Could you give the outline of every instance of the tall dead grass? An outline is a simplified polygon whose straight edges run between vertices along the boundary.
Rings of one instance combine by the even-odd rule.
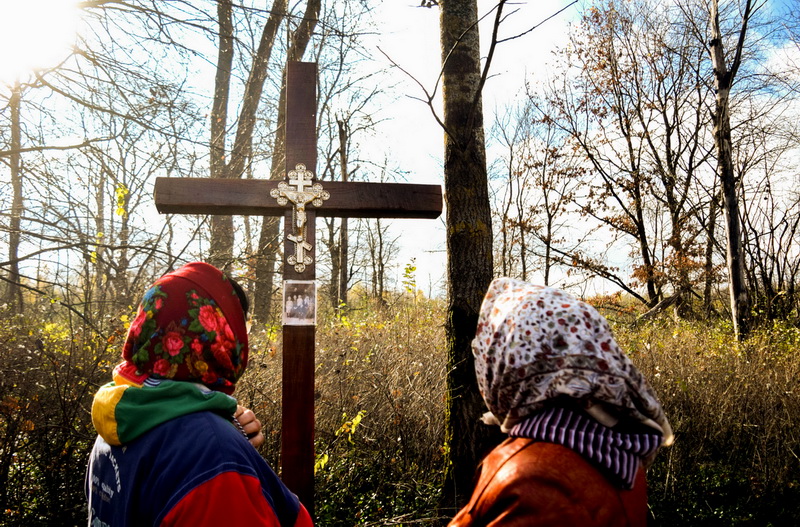
[[[662,451],[648,474],[651,508],[657,525],[800,525],[800,367],[800,332],[795,328],[778,325],[758,331],[746,344],[738,345],[726,326],[661,320],[640,328],[615,328],[618,339],[659,395],[676,434],[675,445]]]
[[[657,391],[676,432],[676,444],[660,453],[648,474],[653,525],[800,526],[800,330],[779,324],[759,331],[744,345],[737,345],[726,325],[679,322],[664,319],[637,328],[628,320],[614,323],[616,337]],[[441,525],[447,521],[436,514],[443,468],[445,359],[443,303],[403,295],[382,306],[364,301],[341,316],[321,312],[317,332],[316,384],[317,524],[326,526]],[[0,525],[66,525],[84,517],[83,470],[94,435],[88,411],[94,389],[110,379],[110,369],[119,356],[118,341],[112,344],[64,323],[26,323],[6,313],[0,316],[0,477],[5,483]],[[280,396],[281,356],[279,327],[255,333],[251,365],[235,393],[242,403],[254,409],[262,421],[268,441],[261,451],[276,467],[280,441]]]
[[[779,325],[757,332],[745,345],[738,345],[725,324],[679,322],[666,318],[638,327],[630,320],[613,322],[616,337],[656,390],[676,433],[676,444],[662,451],[648,473],[652,525],[800,525],[800,330]],[[402,299],[389,308],[366,305],[341,317],[325,313],[317,330],[317,505],[320,525],[445,524],[435,511],[442,468],[445,363],[442,304],[426,300]],[[279,444],[280,360],[276,334],[258,336],[252,365],[238,393],[261,415],[270,441],[264,452],[275,463]]]
[[[393,299],[389,306],[363,301],[359,307],[338,315],[331,312],[321,313],[316,335],[315,405],[316,409],[316,505],[318,521],[321,525],[367,525],[388,518],[406,522],[435,522],[439,477],[443,461],[445,360],[442,304],[438,302],[406,295]],[[280,426],[280,337],[274,332],[262,332],[255,337],[251,365],[237,392],[260,416],[269,440],[264,453],[274,464],[279,448]]]

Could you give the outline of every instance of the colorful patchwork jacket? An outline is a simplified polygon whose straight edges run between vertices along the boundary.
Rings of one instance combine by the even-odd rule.
[[[223,393],[209,390],[201,385],[187,382],[146,380],[143,385],[136,385],[115,374],[115,381],[102,387],[96,395],[92,410],[92,418],[99,435],[92,451],[86,479],[90,527],[161,526],[237,526],[312,527],[312,522],[306,510],[286,487],[230,419],[236,408],[236,400]]]

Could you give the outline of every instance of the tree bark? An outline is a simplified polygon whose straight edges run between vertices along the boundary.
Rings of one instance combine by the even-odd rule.
[[[255,275],[256,283],[253,313],[255,320],[266,321],[270,315],[272,298],[275,279],[275,263],[280,253],[281,244],[279,238],[279,218],[264,217],[259,238],[258,254],[255,259]],[[307,4],[304,17],[292,35],[286,62],[302,60],[318,20],[321,7],[321,0],[310,0]],[[284,177],[283,168],[285,163],[286,75],[284,68],[279,99],[277,122],[274,140],[270,174],[270,179],[280,179]]]
[[[381,225],[381,218],[375,218],[375,227],[368,235],[368,239],[370,254],[370,261],[372,272],[372,295],[378,302],[379,307],[384,305],[384,290],[385,264],[387,257],[383,250],[387,247],[384,242],[385,227]]]
[[[713,297],[712,299],[714,281],[713,270],[714,270],[713,253],[714,244],[716,243],[715,232],[718,205],[716,191],[711,196],[709,208],[707,227],[707,234],[708,238],[706,242],[704,258],[704,280],[703,303],[703,309],[706,319],[710,319],[712,313]]]
[[[102,168],[98,174],[97,186],[94,190],[95,194],[96,215],[95,216],[95,228],[94,269],[92,277],[91,293],[96,303],[98,314],[98,318],[102,318],[106,310],[106,299],[108,295],[108,267],[105,262],[106,258],[104,246],[106,242],[105,223],[105,197],[107,190],[107,181],[108,173]]]
[[[286,11],[287,0],[274,0],[269,17],[264,27],[257,52],[254,58],[246,84],[237,127],[237,131],[229,161],[225,160],[225,138],[227,130],[227,110],[234,50],[233,45],[234,41],[232,17],[232,5],[230,0],[218,0],[218,16],[220,25],[218,58],[211,120],[211,176],[215,178],[241,178],[252,152],[252,136],[255,123],[255,118],[267,73],[267,68],[277,33]],[[220,215],[211,217],[211,237],[209,262],[218,267],[228,269],[233,261],[233,245],[234,237],[232,216]]]
[[[347,303],[348,279],[349,279],[348,266],[348,223],[347,218],[342,218],[340,228],[339,248],[338,253],[338,270],[339,274],[337,282],[338,287],[336,308],[341,305]],[[349,137],[347,124],[343,121],[338,121],[339,136],[340,144],[340,161],[342,182],[348,182],[348,165],[347,146],[349,141]]]
[[[723,204],[727,241],[727,263],[729,275],[729,287],[731,307],[734,329],[737,339],[742,340],[748,335],[750,328],[750,300],[747,288],[744,267],[744,252],[742,248],[742,228],[740,222],[736,180],[733,164],[729,100],[731,88],[740,63],[752,5],[751,0],[746,2],[734,58],[729,69],[726,63],[719,18],[718,0],[711,0],[711,31],[710,52],[713,68],[716,93],[715,110],[713,116],[714,128],[713,132],[718,165],[717,170],[722,190]]]
[[[12,188],[12,206],[10,211],[8,257],[9,264],[8,281],[6,291],[5,300],[17,313],[21,313],[23,308],[23,301],[19,270],[18,255],[21,236],[21,218],[24,206],[23,199],[21,164],[21,127],[20,118],[21,96],[21,86],[17,81],[12,88],[9,104],[11,120],[11,141],[10,168]]]
[[[232,2],[228,0],[217,0],[217,13],[219,25],[219,37],[217,65],[215,79],[215,86],[210,125],[211,136],[210,141],[210,174],[212,178],[226,178],[226,148],[227,114],[231,76],[234,53],[234,43],[232,13]],[[218,267],[224,268],[231,262],[233,246],[233,219],[229,216],[213,216],[209,219],[211,236],[209,254],[209,262]]]
[[[497,433],[479,422],[479,418],[486,408],[477,387],[471,348],[481,303],[492,277],[492,235],[482,111],[480,92],[482,81],[476,0],[442,0],[440,4],[440,27],[445,138],[444,173],[447,208],[446,224],[448,289],[446,331],[448,363],[446,417],[447,466],[442,507],[446,509],[463,506],[470,494],[474,471],[483,455],[497,442]]]

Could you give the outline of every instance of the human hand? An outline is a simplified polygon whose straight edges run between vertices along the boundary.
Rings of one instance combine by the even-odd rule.
[[[257,448],[264,443],[265,438],[262,432],[262,424],[251,410],[240,405],[238,405],[234,416],[242,427],[252,445]]]

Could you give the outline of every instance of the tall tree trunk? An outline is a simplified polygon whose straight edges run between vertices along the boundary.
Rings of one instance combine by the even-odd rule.
[[[509,144],[508,153],[509,158],[508,165],[508,183],[506,186],[507,199],[503,199],[503,208],[502,213],[499,219],[501,223],[500,232],[501,239],[500,254],[501,261],[500,265],[503,276],[510,276],[512,253],[510,249],[509,231],[512,235],[512,240],[514,227],[510,216],[512,205],[515,201],[520,202],[519,198],[515,198],[514,191],[515,176],[513,166],[515,149],[513,144],[516,139],[516,134],[508,139]]]
[[[229,161],[225,161],[225,138],[227,130],[227,110],[233,58],[233,45],[234,41],[231,0],[218,0],[218,15],[220,27],[218,57],[211,127],[211,176],[217,178],[241,178],[252,152],[252,137],[256,115],[267,74],[267,69],[278,30],[285,15],[287,0],[274,0],[269,17],[264,27],[256,54],[245,86],[241,109],[239,115],[236,135]],[[232,215],[211,216],[211,237],[209,262],[224,269],[232,265],[234,236]]]
[[[552,264],[552,251],[553,235],[554,225],[553,227],[554,217],[552,211],[547,203],[547,199],[545,197],[546,223],[546,227],[544,241],[544,257],[543,282],[545,286],[550,286],[550,277]]]
[[[531,226],[525,218],[528,213],[530,208],[526,201],[527,194],[524,190],[526,186],[521,175],[527,162],[525,159],[525,151],[523,150],[518,153],[520,169],[519,167],[517,174],[509,174],[509,178],[513,178],[517,187],[516,199],[517,219],[516,224],[519,235],[519,243],[520,247],[519,251],[520,265],[520,278],[527,281],[528,267],[527,259],[528,253],[526,233],[530,231]],[[514,133],[515,137],[519,134]]]
[[[10,166],[12,189],[12,206],[10,211],[8,257],[9,263],[8,281],[6,290],[5,301],[20,314],[23,308],[23,301],[18,259],[21,234],[21,216],[24,208],[22,189],[21,158],[21,127],[20,118],[21,96],[21,86],[17,80],[12,88],[9,104],[11,120],[11,143]]]
[[[217,13],[219,25],[219,41],[214,96],[212,107],[210,130],[211,134],[210,145],[210,174],[212,178],[226,178],[226,146],[227,116],[231,76],[234,53],[234,42],[231,0],[217,0]],[[233,247],[233,221],[231,216],[213,216],[209,219],[211,236],[209,254],[209,263],[223,269],[231,262]]]
[[[266,321],[269,317],[275,279],[275,264],[281,249],[281,241],[279,237],[279,218],[264,217],[259,238],[258,252],[255,259],[255,277],[256,283],[253,313],[256,320]],[[287,53],[287,62],[302,60],[318,20],[321,7],[321,0],[309,0],[303,19],[291,36],[289,49]],[[285,164],[286,74],[284,68],[279,99],[277,125],[273,147],[270,175],[271,179],[284,179],[283,168]]]
[[[708,320],[712,313],[712,299],[714,279],[713,274],[713,249],[716,242],[715,237],[715,230],[718,211],[718,206],[716,192],[714,192],[711,197],[709,207],[709,211],[707,228],[708,238],[706,244],[704,257],[705,261],[704,268],[704,279],[703,308],[705,316]]]
[[[348,223],[347,218],[341,218],[338,258],[339,260],[338,272],[339,270],[337,298],[337,306],[347,303],[348,279],[349,279],[348,266]],[[340,150],[340,161],[342,182],[348,182],[348,164],[347,147],[349,140],[349,136],[347,124],[343,121],[337,121],[339,130]]]
[[[717,170],[721,185],[727,241],[727,260],[731,309],[735,334],[740,341],[748,335],[751,323],[750,316],[750,299],[746,284],[744,268],[744,252],[742,248],[742,230],[739,218],[739,206],[737,194],[737,183],[734,171],[732,149],[729,100],[731,88],[740,63],[752,5],[751,0],[746,2],[734,58],[729,70],[726,63],[719,18],[718,0],[711,0],[711,32],[710,51],[714,74],[714,82],[716,90],[716,100],[713,118],[714,128],[713,132],[718,165]]]
[[[339,305],[339,281],[340,275],[339,271],[340,259],[339,253],[340,249],[339,242],[336,235],[335,228],[335,218],[330,218],[325,221],[327,228],[327,232],[328,236],[326,244],[329,250],[331,261],[331,268],[330,287],[328,293],[328,299],[332,309],[337,310]]]
[[[481,303],[492,277],[492,234],[481,99],[481,68],[476,0],[441,0],[440,5],[440,30],[442,61],[445,141],[444,164],[445,191],[447,203],[448,301],[446,327],[448,365],[446,415],[447,468],[442,506],[446,508],[458,507],[465,503],[470,493],[472,479],[479,460],[497,441],[496,432],[478,421],[486,407],[477,387],[471,348]]]
[[[641,189],[641,182],[638,165],[633,172],[634,176],[631,184],[633,188],[632,196],[635,213],[637,238],[643,265],[646,270],[645,277],[646,275],[645,283],[648,294],[648,307],[652,309],[660,300],[659,288],[655,284],[654,273],[655,267],[652,261],[644,218],[644,207]]]
[[[381,225],[381,218],[376,218],[374,233],[369,233],[369,238],[372,273],[372,287],[373,297],[377,299],[379,306],[385,306],[384,293],[385,265],[386,257],[384,250],[386,247],[384,243],[385,227]]]
[[[92,315],[97,320],[102,320],[106,310],[106,299],[108,295],[108,267],[105,262],[106,258],[104,246],[106,241],[105,224],[105,195],[107,191],[107,172],[102,169],[99,172],[97,185],[95,189],[95,203],[96,207],[95,226],[95,245],[93,258],[94,262],[94,274],[92,277],[92,295],[96,304],[94,309],[98,311]]]

